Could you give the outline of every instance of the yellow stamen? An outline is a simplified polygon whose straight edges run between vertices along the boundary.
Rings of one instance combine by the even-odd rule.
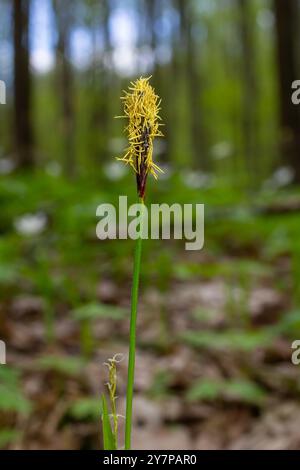
[[[121,97],[124,107],[124,116],[118,116],[118,118],[126,118],[129,120],[128,124],[125,128],[129,142],[129,146],[126,150],[124,156],[117,159],[122,161],[126,164],[130,164],[134,170],[139,175],[143,170],[146,174],[150,173],[156,178],[158,172],[163,172],[157,165],[153,163],[153,141],[155,137],[164,136],[158,127],[163,125],[159,123],[160,118],[159,113],[161,100],[155,93],[154,88],[148,83],[151,77],[145,78],[141,78],[132,83],[129,88],[130,92],[124,91],[124,96]]]

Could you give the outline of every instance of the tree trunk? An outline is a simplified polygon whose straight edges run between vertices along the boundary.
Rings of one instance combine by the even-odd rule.
[[[246,167],[252,176],[257,177],[258,150],[257,125],[258,127],[257,112],[257,98],[256,67],[255,52],[254,37],[252,29],[251,12],[251,0],[238,0],[239,16],[239,35],[241,39],[242,71],[243,88],[242,103],[242,121],[243,143],[243,147],[246,159]]]
[[[53,8],[55,13],[57,30],[56,58],[57,76],[61,115],[61,123],[64,145],[64,165],[66,174],[70,176],[74,176],[76,170],[74,140],[74,102],[72,66],[70,62],[70,37],[72,25],[72,6],[70,1],[65,1],[63,6],[58,0],[53,0]]]
[[[31,99],[32,94],[31,91],[30,58],[29,41],[29,28],[30,0],[14,0],[13,5],[14,41],[14,117],[15,145],[18,163],[20,167],[25,168],[32,167],[34,163],[33,154],[33,133],[31,115],[32,104]]]
[[[156,32],[155,25],[157,14],[157,5],[158,7],[156,0],[146,0],[146,5],[147,19],[146,28],[148,32],[149,36],[149,44],[153,57],[153,72],[155,76],[155,72],[157,63],[156,51],[157,47],[157,37]]]
[[[189,137],[191,145],[192,159],[192,164],[194,168],[199,168],[205,171],[209,170],[206,148],[206,135],[203,124],[202,115],[202,104],[201,100],[202,88],[202,80],[200,70],[200,51],[193,32],[195,11],[193,13],[193,2],[190,0],[177,0],[178,9],[180,20],[180,40],[183,58],[183,67],[186,71],[187,95],[189,106]]]
[[[297,2],[294,0],[274,0],[274,4],[276,20],[277,58],[278,63],[279,83],[280,113],[280,143],[282,155],[285,163],[291,166],[294,171],[294,181],[300,184],[300,115],[299,108],[291,102],[292,82],[298,78],[297,61],[296,57],[297,49],[297,26],[296,22],[297,14]]]
[[[91,94],[93,100],[90,106],[91,110],[89,119],[91,132],[90,151],[94,164],[107,160],[110,156],[109,147],[111,104],[110,93],[114,77],[111,72],[112,66],[112,52],[111,35],[109,25],[110,15],[111,13],[109,0],[104,0],[101,2],[94,2],[91,6],[94,17],[93,25],[95,41],[94,48],[96,52],[97,48],[97,34],[98,28],[102,31],[103,37],[103,51],[101,57],[95,57],[93,75],[94,76],[92,93]]]
[[[191,116],[191,136],[194,167],[207,171],[210,169],[207,152],[207,141],[206,134],[204,127],[202,99],[202,79],[200,67],[200,52],[199,47],[193,34],[193,18],[194,16],[192,11],[188,10],[186,31],[187,39],[186,38],[187,46],[187,69],[189,85],[190,112]],[[192,6],[190,2],[188,6]]]

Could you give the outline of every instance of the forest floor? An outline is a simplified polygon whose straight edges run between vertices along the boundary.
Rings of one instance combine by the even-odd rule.
[[[180,245],[165,242],[161,245],[152,242],[144,249],[142,286],[138,319],[138,348],[136,362],[133,447],[140,449],[300,449],[300,384],[299,367],[291,363],[291,343],[300,337],[299,284],[299,217],[294,205],[298,194],[279,196],[280,204],[264,200],[264,210],[237,204],[227,206],[222,217],[212,210],[206,224],[206,248],[197,253],[185,252]],[[118,411],[123,416],[126,384],[126,366],[130,297],[130,275],[132,267],[132,243],[96,242],[92,235],[95,223],[89,212],[89,223],[83,209],[94,205],[103,195],[92,193],[78,206],[78,194],[46,180],[45,196],[36,201],[34,195],[44,183],[36,181],[29,186],[25,180],[1,181],[0,196],[5,205],[2,219],[0,249],[3,261],[0,270],[1,305],[1,337],[7,345],[7,365],[0,368],[0,447],[16,449],[101,449],[100,396],[107,380],[106,359],[120,353],[125,357],[118,365]],[[43,214],[46,228],[34,234],[24,233],[24,214],[35,214],[36,219]],[[25,203],[20,209],[15,197],[26,191]],[[124,424],[120,417],[120,447]]]

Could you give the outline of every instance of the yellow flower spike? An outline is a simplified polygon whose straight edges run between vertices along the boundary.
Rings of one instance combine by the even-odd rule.
[[[124,91],[124,96],[121,97],[124,109],[124,116],[117,116],[128,119],[128,124],[125,128],[130,146],[127,148],[123,157],[117,159],[132,166],[136,174],[138,194],[140,198],[144,199],[147,176],[150,172],[156,179],[159,172],[163,172],[157,165],[153,163],[153,141],[155,137],[164,136],[158,128],[162,125],[158,121],[161,119],[159,115],[161,100],[155,93],[154,88],[148,83],[151,77],[145,78],[142,77],[131,83],[129,88],[130,92]]]

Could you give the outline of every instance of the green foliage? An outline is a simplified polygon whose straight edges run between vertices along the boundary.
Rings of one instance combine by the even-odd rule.
[[[0,386],[0,407],[2,411],[9,411],[16,412],[22,414],[28,414],[31,408],[30,407],[28,400],[23,397],[23,396],[17,388],[8,387],[2,384]]]
[[[285,335],[292,339],[299,336],[300,334],[300,312],[297,308],[283,315],[278,323],[274,328],[275,331],[279,334]]]
[[[202,380],[194,384],[189,390],[187,394],[187,398],[190,402],[201,400],[213,400],[217,399],[220,395],[222,390],[222,384],[216,381],[205,379],[207,380]]]
[[[81,398],[71,403],[68,413],[70,416],[79,421],[85,421],[83,420],[92,421],[98,421],[102,413],[102,406],[100,398],[90,397],[85,398]]]
[[[109,318],[115,320],[119,320],[127,316],[128,312],[127,310],[119,307],[99,303],[95,302],[92,302],[84,305],[79,306],[73,310],[73,314],[75,319],[80,320],[94,320],[100,318]]]
[[[192,316],[197,320],[205,323],[209,321],[213,320],[217,318],[219,314],[217,310],[207,309],[199,307],[196,307],[192,312]]]
[[[249,278],[255,277],[260,278],[268,275],[272,272],[269,266],[262,262],[239,258],[236,260],[222,260],[218,262],[204,263],[179,263],[175,265],[175,276],[181,280],[191,280],[200,277],[206,279],[211,279],[217,277],[223,277],[227,279],[233,277],[240,279],[246,276]]]
[[[163,370],[155,374],[153,381],[149,390],[149,395],[152,397],[156,398],[165,397],[168,395],[169,391],[169,386],[173,376],[170,372]]]
[[[1,264],[0,269],[0,286],[4,286],[9,285],[17,281],[18,277],[18,271],[16,266],[9,264]]]
[[[41,370],[57,372],[58,373],[69,376],[78,376],[82,371],[86,362],[82,358],[78,357],[74,357],[59,355],[46,355],[39,358],[36,362],[36,367]]]
[[[222,350],[241,351],[250,352],[261,347],[266,347],[271,344],[276,334],[273,329],[264,328],[264,329],[249,331],[233,329],[225,330],[220,332],[208,331],[189,331],[183,332],[180,336],[183,341],[192,346],[205,349],[218,351]]]
[[[232,400],[255,405],[262,405],[266,398],[266,392],[259,386],[253,382],[245,379],[215,380],[204,379],[194,384],[188,391],[187,396],[187,400],[192,402],[200,400],[212,401],[222,399]]]
[[[15,442],[19,440],[22,435],[22,433],[16,430],[14,430],[9,428],[5,428],[0,430],[0,449],[5,447],[10,444]]]
[[[30,401],[23,395],[21,386],[20,385],[20,373],[17,369],[6,366],[0,366],[0,410],[3,412],[12,412],[23,415],[28,415],[32,408]]]

